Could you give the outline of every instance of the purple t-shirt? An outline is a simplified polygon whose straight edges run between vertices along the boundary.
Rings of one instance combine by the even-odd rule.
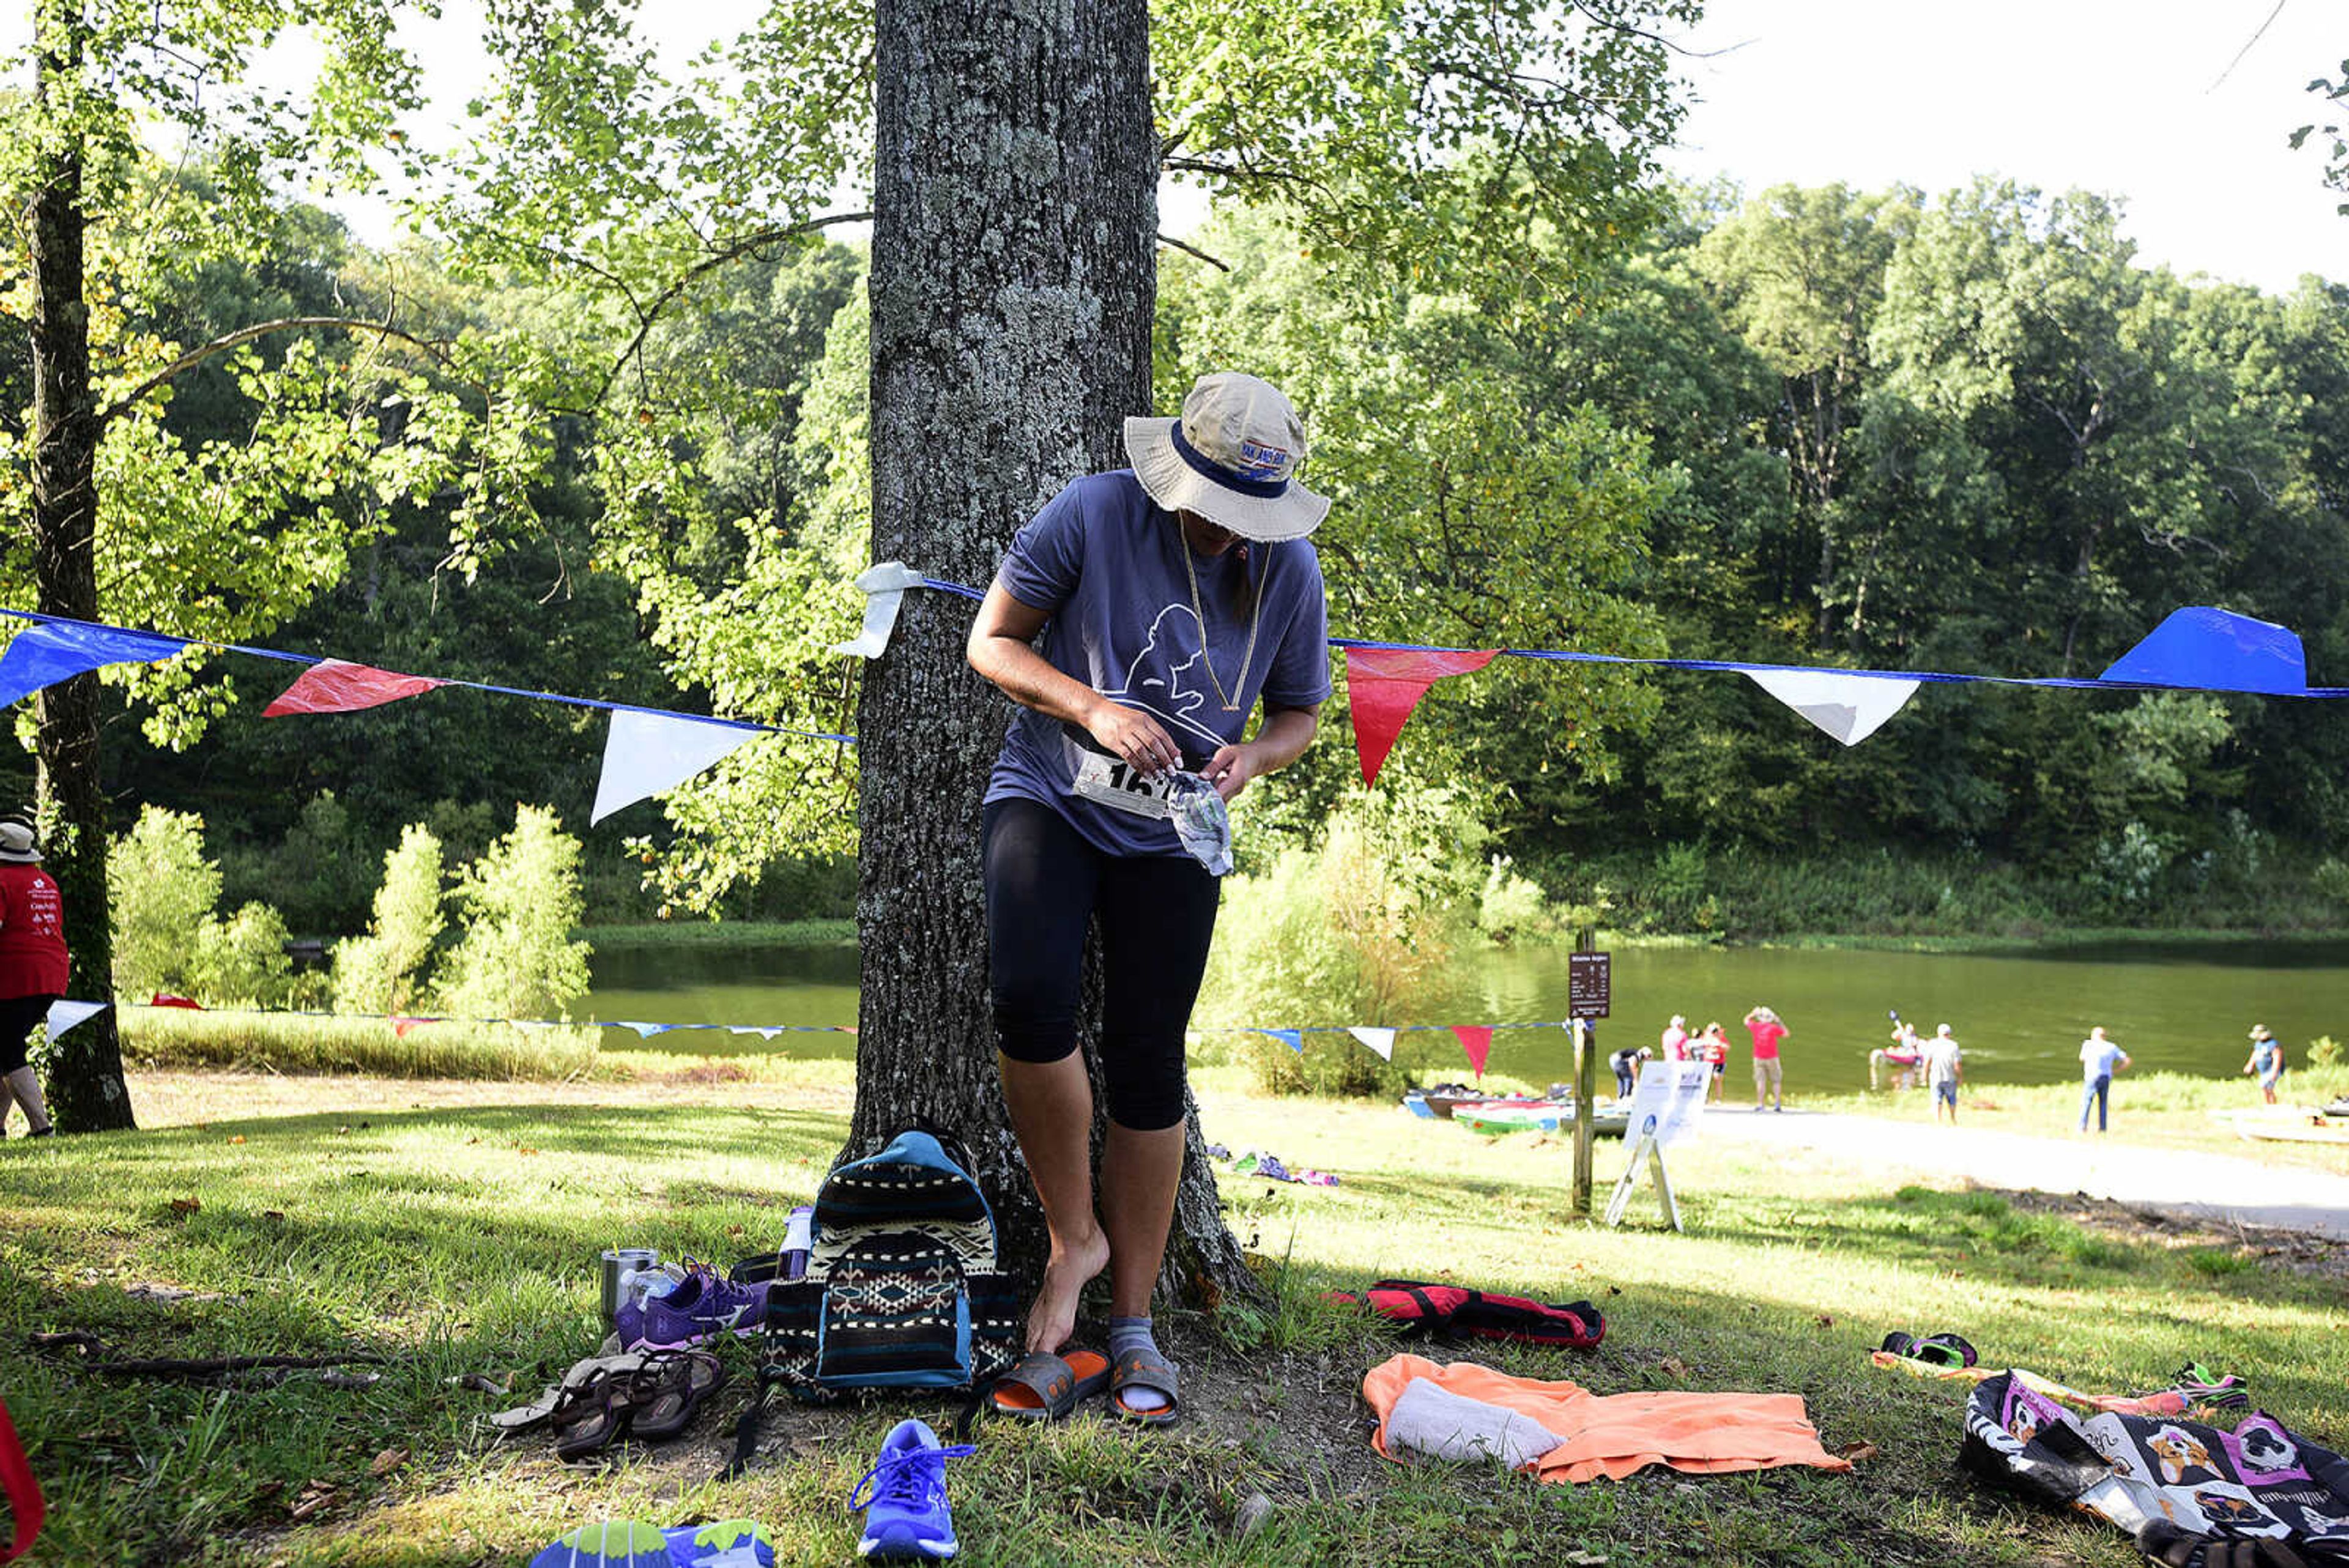
[[[1237,544],[1218,557],[1192,557],[1206,625],[1206,659],[1182,553],[1186,549],[1177,519],[1151,502],[1130,469],[1078,478],[1051,500],[1015,536],[996,577],[1011,597],[1049,616],[1038,649],[1051,666],[1113,700],[1153,715],[1182,749],[1186,768],[1197,769],[1223,745],[1239,741],[1260,696],[1277,707],[1306,707],[1324,701],[1330,692],[1324,589],[1317,555],[1309,540]],[[1022,707],[1016,711],[984,798],[1027,798],[1054,807],[1096,848],[1115,855],[1183,854],[1172,822],[1131,814],[1071,793],[1086,748],[1100,749],[1082,729]],[[1244,572],[1261,597],[1253,659],[1242,673],[1252,614],[1240,607]],[[1216,692],[1216,680],[1236,705],[1228,710]]]

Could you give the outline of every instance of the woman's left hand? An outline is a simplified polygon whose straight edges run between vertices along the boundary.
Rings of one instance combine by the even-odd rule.
[[[1226,804],[1236,798],[1251,780],[1262,771],[1259,759],[1253,746],[1248,743],[1226,744],[1218,749],[1202,770],[1202,774],[1217,791]]]

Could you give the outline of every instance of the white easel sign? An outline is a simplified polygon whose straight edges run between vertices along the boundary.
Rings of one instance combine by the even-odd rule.
[[[1696,1131],[1695,1125],[1702,1113],[1711,1077],[1711,1065],[1703,1061],[1662,1062],[1653,1061],[1644,1064],[1634,1093],[1627,1132],[1634,1138],[1651,1130],[1658,1146],[1667,1146]],[[1656,1117],[1651,1129],[1648,1117]]]
[[[1627,1134],[1627,1164],[1608,1207],[1604,1221],[1610,1226],[1619,1224],[1633,1192],[1643,1159],[1648,1165],[1667,1221],[1674,1231],[1684,1229],[1662,1158],[1663,1146],[1692,1134],[1702,1115],[1711,1078],[1710,1064],[1696,1062],[1651,1062],[1643,1067],[1632,1100]]]

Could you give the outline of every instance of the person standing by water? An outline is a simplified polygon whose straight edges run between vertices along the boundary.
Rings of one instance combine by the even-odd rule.
[[[2094,1026],[2080,1048],[2084,1087],[2080,1120],[2080,1132],[2086,1133],[2091,1106],[2095,1111],[2097,1132],[2106,1132],[2106,1115],[2112,1074],[2131,1064],[2127,1054],[2107,1038],[2104,1025]]]
[[[1206,786],[1227,803],[1255,778],[1293,762],[1311,742],[1330,686],[1323,582],[1310,535],[1330,504],[1293,481],[1308,450],[1303,424],[1282,392],[1251,375],[1205,376],[1186,397],[1180,420],[1127,419],[1123,440],[1133,467],[1074,480],[1018,532],[977,614],[967,645],[969,665],[1019,703],[985,795],[983,867],[992,1002],[1004,1102],[1045,1217],[1050,1250],[1025,1333],[1030,1354],[1055,1354],[1072,1335],[1081,1287],[1109,1270],[1112,1398],[1120,1416],[1158,1426],[1175,1418],[1177,1370],[1156,1347],[1150,1316],[1185,1156],[1185,1034],[1208,955],[1220,892],[1216,877],[1185,850],[1172,813]],[[1076,1036],[1087,930],[1100,930],[1103,997],[1100,1057],[1108,1121],[1097,1188],[1090,1158],[1094,1101]],[[1266,714],[1252,738],[1243,738],[1260,695]]]
[[[1962,1051],[1947,1023],[1939,1024],[1935,1036],[1923,1046],[1922,1064],[1934,1102],[1936,1121],[1940,1121],[1944,1108],[1949,1121],[1953,1127],[1957,1120],[1959,1085],[1962,1083]]]
[[[1672,1014],[1660,1039],[1661,1060],[1670,1063],[1683,1060],[1691,1037],[1687,1027],[1687,1020],[1683,1014]]]
[[[2257,1024],[2251,1032],[2249,1037],[2252,1044],[2251,1054],[2242,1071],[2247,1075],[2255,1075],[2267,1104],[2277,1104],[2276,1090],[2286,1069],[2281,1042],[2277,1041],[2264,1024]]]
[[[1710,1073],[1707,1096],[1708,1103],[1725,1099],[1725,1076],[1730,1049],[1723,1026],[1717,1021],[1708,1023],[1702,1035],[1692,1042],[1692,1052],[1710,1065]]]
[[[11,1097],[24,1108],[32,1138],[53,1134],[38,1077],[28,1058],[28,1036],[67,989],[70,957],[63,936],[62,900],[56,881],[39,866],[42,857],[33,828],[21,818],[0,819],[0,1135],[5,1129]]]
[[[1766,1095],[1774,1112],[1783,1112],[1783,1071],[1779,1045],[1789,1032],[1773,1010],[1765,1005],[1757,1005],[1743,1020],[1753,1040],[1753,1060],[1756,1112],[1762,1111]]]

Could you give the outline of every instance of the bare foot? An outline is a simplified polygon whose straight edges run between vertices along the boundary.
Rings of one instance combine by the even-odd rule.
[[[1111,1254],[1106,1234],[1096,1227],[1087,1237],[1072,1242],[1065,1251],[1056,1245],[1046,1267],[1041,1286],[1028,1318],[1026,1349],[1030,1352],[1057,1353],[1073,1334],[1079,1299],[1082,1287],[1107,1265]]]

